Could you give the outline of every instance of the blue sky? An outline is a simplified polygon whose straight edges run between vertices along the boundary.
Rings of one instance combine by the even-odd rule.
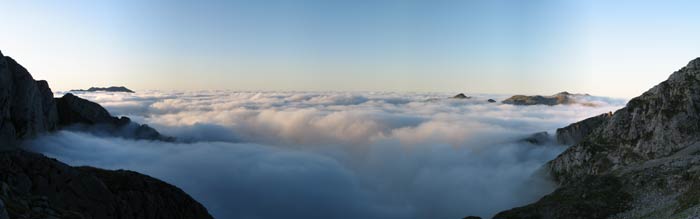
[[[563,90],[617,97],[633,97],[668,77],[670,73],[700,55],[700,24],[699,3],[695,1],[466,1],[344,1],[324,0],[234,1],[79,1],[2,1],[3,29],[0,39],[0,49],[6,55],[15,57],[32,72],[35,78],[48,80],[55,90],[112,85],[123,85],[136,89],[314,90],[368,91],[438,91],[480,93],[552,94]]]

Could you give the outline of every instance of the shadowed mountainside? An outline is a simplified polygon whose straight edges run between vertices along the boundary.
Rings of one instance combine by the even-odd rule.
[[[151,177],[134,172],[121,170],[115,171],[86,167],[72,167],[53,159],[35,153],[23,151],[20,147],[22,141],[59,129],[80,126],[87,129],[100,129],[106,132],[113,132],[118,136],[150,140],[173,140],[172,138],[160,135],[157,131],[147,126],[134,123],[128,118],[124,117],[119,118],[113,117],[100,105],[69,94],[55,99],[46,81],[35,81],[27,70],[10,57],[3,56],[0,52],[0,200],[0,219],[11,218],[74,218],[78,219],[155,218],[212,218],[204,207],[178,188]]]

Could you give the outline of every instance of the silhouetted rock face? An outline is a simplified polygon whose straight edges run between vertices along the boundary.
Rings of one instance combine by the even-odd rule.
[[[597,128],[601,126],[605,122],[609,120],[612,116],[612,111],[598,116],[589,118],[569,125],[563,128],[556,129],[556,133],[557,143],[565,145],[572,145],[580,142]]]
[[[550,96],[543,96],[539,95],[531,96],[519,95],[515,95],[501,102],[505,104],[520,105],[548,105],[550,106],[562,104],[571,104],[576,102],[571,97],[578,95],[584,95],[582,94],[573,94],[567,92],[563,92]]]
[[[132,122],[130,118],[126,117],[117,118],[110,115],[108,111],[98,104],[78,97],[70,93],[66,93],[63,97],[56,99],[60,125],[64,127],[69,126],[79,126],[81,131],[85,131],[100,134],[116,136],[127,138],[150,140],[173,141],[176,139],[170,137],[161,135],[158,131],[148,126]]]
[[[17,141],[33,137],[39,134],[55,130],[60,127],[76,125],[99,125],[101,129],[112,132],[114,135],[131,138],[141,139],[173,141],[172,137],[163,136],[150,126],[133,123],[126,117],[112,117],[109,112],[98,104],[78,97],[69,93],[60,98],[54,98],[53,93],[46,81],[35,81],[27,70],[10,57],[3,56],[0,52],[0,136],[1,148],[10,148],[16,145]]]
[[[135,92],[123,86],[112,86],[110,87],[105,87],[107,88],[99,87],[92,87],[86,90],[81,90],[83,89],[77,90],[72,90],[70,91],[77,92],[95,92],[99,91],[110,92],[122,92],[133,93]]]
[[[626,106],[611,115],[603,115],[588,119],[591,132],[586,136],[582,128],[571,133],[580,132],[582,139],[553,160],[545,164],[545,168],[561,186],[553,193],[530,205],[500,213],[498,218],[687,218],[700,212],[700,125],[700,57],[690,62],[687,66],[672,74],[669,78],[638,97],[630,100]]]
[[[39,90],[39,96],[41,99],[42,105],[43,115],[46,120],[46,127],[48,131],[53,130],[57,127],[59,120],[57,108],[55,100],[53,97],[53,92],[49,87],[48,82],[44,80],[39,80],[41,81],[36,81],[37,86]]]
[[[104,170],[90,167],[71,167],[56,160],[34,153],[16,150],[0,152],[0,198],[5,201],[7,212],[11,218],[92,218],[96,219],[139,218],[160,218],[205,219],[212,218],[204,207],[178,188],[151,177],[134,172],[121,170],[115,171]]]
[[[57,124],[57,118],[55,112],[55,103],[52,98],[52,94],[48,86],[45,82],[38,82],[34,80],[27,70],[10,57],[3,56],[0,52],[0,141],[7,143],[2,146],[14,145],[16,139],[22,139],[35,136],[40,133],[50,131],[55,129]],[[51,96],[46,97],[48,92]]]
[[[23,151],[18,146],[22,140],[60,128],[76,126],[85,126],[89,128],[84,131],[102,130],[112,135],[155,140],[174,140],[171,138],[162,136],[155,130],[147,126],[134,123],[127,117],[115,118],[98,104],[82,99],[71,94],[55,99],[46,81],[35,81],[27,70],[10,58],[0,55],[0,150],[0,201],[0,219],[11,218],[15,219],[46,218],[100,219],[153,218],[212,218],[207,212],[205,208],[179,189],[153,178],[130,171],[109,171],[88,167],[74,168],[42,155]]]
[[[64,126],[79,123],[86,124],[115,123],[119,120],[111,116],[108,111],[98,104],[78,97],[70,93],[69,93],[60,98],[55,98],[58,106],[58,111],[60,124]]]

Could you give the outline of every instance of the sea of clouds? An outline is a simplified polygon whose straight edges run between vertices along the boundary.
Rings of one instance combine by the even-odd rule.
[[[445,93],[326,92],[142,91],[137,93],[77,93],[77,95],[101,104],[114,115],[128,116],[137,122],[148,124],[164,134],[178,138],[180,142],[139,141],[75,131],[62,131],[28,142],[27,147],[72,165],[87,165],[110,169],[129,169],[153,176],[178,186],[206,206],[215,218],[460,218],[470,215],[489,217],[500,211],[531,202],[554,189],[553,185],[543,177],[534,174],[537,169],[563,151],[567,146],[553,144],[533,145],[520,140],[535,132],[550,131],[588,117],[622,108],[624,100],[587,96],[578,97],[583,104],[552,106],[517,106],[486,102],[490,98],[502,101],[507,95],[476,95],[471,99],[452,99]]]

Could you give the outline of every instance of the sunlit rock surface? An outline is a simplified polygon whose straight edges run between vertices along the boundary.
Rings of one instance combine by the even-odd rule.
[[[550,106],[562,104],[571,104],[576,103],[574,97],[579,96],[589,96],[586,94],[573,94],[566,92],[561,92],[554,95],[548,96],[535,95],[533,96],[519,95],[515,95],[501,102],[505,104],[520,105],[548,105]]]
[[[700,59],[695,59],[685,67],[674,73],[665,81],[632,100],[623,108],[610,115],[605,114],[585,120],[578,128],[568,127],[558,132],[566,142],[576,143],[544,167],[561,186],[551,194],[532,204],[500,213],[494,218],[687,218],[700,215],[700,168],[697,168],[700,163],[700,98]]]

